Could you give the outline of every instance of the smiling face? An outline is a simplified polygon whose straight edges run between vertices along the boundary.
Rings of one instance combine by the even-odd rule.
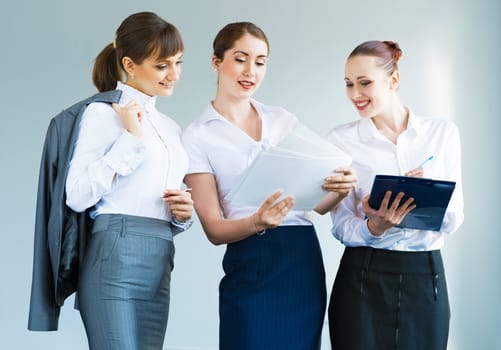
[[[266,64],[268,52],[268,46],[264,41],[250,34],[245,34],[233,44],[231,48],[225,51],[224,56],[222,60],[214,56],[213,59],[213,65],[218,73],[218,94],[230,95],[237,99],[248,98],[256,91],[265,75],[266,71]]]
[[[395,70],[390,77],[386,71],[377,65],[377,58],[373,56],[359,55],[349,58],[345,66],[345,75],[346,91],[347,97],[351,100],[361,117],[374,117],[387,112],[390,108],[399,85],[399,73]]]
[[[124,57],[123,62],[123,66],[127,73],[127,79],[126,84],[150,96],[170,96],[173,92],[175,82],[179,79],[181,73],[182,51],[176,54],[166,58],[159,58],[153,55],[143,60],[142,64],[136,64],[128,57]]]

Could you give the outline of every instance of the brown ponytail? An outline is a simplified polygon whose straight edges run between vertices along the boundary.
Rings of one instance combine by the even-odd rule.
[[[96,58],[92,74],[93,83],[100,92],[115,89],[117,81],[121,81],[124,70],[122,64],[122,58],[129,57],[135,64],[140,64],[147,58],[154,55],[158,58],[165,58],[176,55],[178,53],[184,51],[184,45],[180,34],[176,27],[152,12],[140,12],[131,15],[122,22],[116,32],[115,40],[112,44],[108,44],[99,54]]]
[[[92,74],[92,79],[94,84],[100,92],[107,91],[114,89],[116,86],[117,81],[121,80],[121,72],[115,49],[112,44],[109,44],[100,52],[96,58]]]

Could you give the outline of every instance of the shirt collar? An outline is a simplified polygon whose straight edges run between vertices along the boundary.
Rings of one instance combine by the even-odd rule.
[[[216,111],[212,103],[209,103],[206,107],[199,120],[201,124],[207,123],[213,120],[223,120],[228,122],[229,121]],[[251,104],[253,105],[257,112],[260,118],[262,119],[263,112],[262,109],[262,104],[252,99],[250,99]]]
[[[360,120],[359,126],[359,130],[360,136],[364,141],[369,141],[375,138],[380,134],[371,118],[364,118]],[[419,133],[422,128],[422,123],[421,119],[414,114],[410,108],[404,107],[408,110],[409,116],[408,124],[406,131],[409,135],[415,136],[419,135]]]
[[[121,98],[124,103],[128,103],[132,99],[136,100],[137,102],[141,104],[145,112],[148,113],[152,112],[156,110],[155,106],[156,102],[157,96],[149,96],[138,90],[130,86],[119,81],[116,88],[117,89],[122,91],[122,98]]]
[[[410,132],[414,133],[415,135],[419,135],[419,134],[422,129],[423,122],[421,118],[417,117],[412,111],[410,108],[406,107],[409,113],[408,128],[406,129]]]

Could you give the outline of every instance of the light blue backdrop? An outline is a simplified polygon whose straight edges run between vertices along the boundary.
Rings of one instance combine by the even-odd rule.
[[[210,63],[212,39],[219,28],[231,21],[250,20],[261,26],[269,36],[271,47],[268,75],[256,97],[265,103],[285,106],[309,126],[323,134],[336,125],[359,117],[344,95],[343,71],[345,57],[356,44],[369,39],[389,39],[399,41],[404,52],[401,62],[401,97],[416,113],[452,119],[458,124],[462,137],[466,221],[460,231],[448,239],[444,250],[452,310],[450,349],[501,349],[499,332],[501,283],[499,275],[501,239],[498,227],[499,167],[500,133],[499,93],[501,44],[501,3],[495,0],[396,1],[392,0],[345,2],[330,0],[299,2],[281,0],[227,1],[95,1],[19,1],[4,3],[0,12],[0,61],[2,125],[0,129],[1,198],[0,271],[0,349],[87,349],[79,314],[72,309],[72,298],[63,309],[58,333],[31,333],[26,330],[32,263],[34,207],[41,149],[49,119],[63,108],[95,92],[89,77],[95,54],[114,39],[114,31],[125,16],[141,10],[153,10],[176,25],[182,33],[186,44],[183,75],[172,98],[160,99],[159,108],[186,126],[214,95],[215,79]],[[190,231],[176,238],[177,254],[172,283],[172,304],[165,349],[217,349],[217,291],[224,248],[210,245],[197,223]],[[329,217],[315,217],[321,240],[330,287],[343,247],[329,235]],[[323,349],[330,348],[326,336]]]

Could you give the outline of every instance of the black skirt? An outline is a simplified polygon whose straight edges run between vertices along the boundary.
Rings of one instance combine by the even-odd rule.
[[[439,250],[424,252],[406,252],[377,249],[366,247],[346,247],[333,287],[328,311],[330,336],[333,350],[366,350],[389,349],[422,350],[446,349],[449,329],[450,311],[442,258]]]

